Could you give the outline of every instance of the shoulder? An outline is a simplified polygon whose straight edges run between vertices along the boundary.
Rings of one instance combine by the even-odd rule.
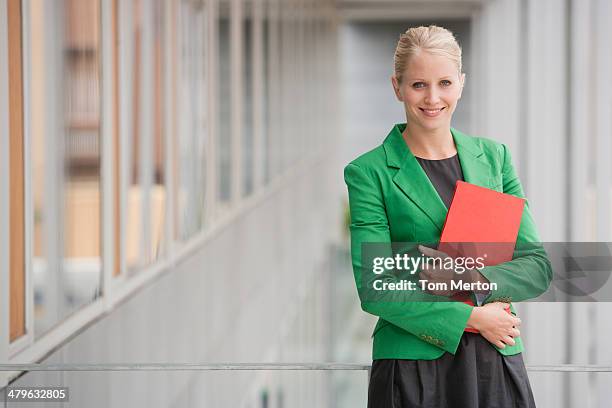
[[[502,143],[491,138],[481,136],[477,135],[470,135],[453,128],[453,132],[464,140],[469,140],[471,144],[476,146],[486,154],[495,154],[503,151],[506,146]]]
[[[488,138],[478,137],[481,144],[484,155],[489,163],[495,168],[499,169],[500,172],[505,172],[512,167],[512,157],[509,149],[506,144]]]
[[[481,148],[485,155],[492,157],[503,157],[507,149],[506,145],[498,141],[489,138],[483,137],[475,137],[480,145]]]
[[[505,144],[493,139],[487,137],[467,135],[467,134],[459,132],[455,130],[464,140],[468,140],[470,144],[476,147],[475,151],[482,152],[488,161],[499,163],[501,164],[505,162],[509,156],[509,149]]]
[[[386,169],[386,154],[382,144],[367,152],[360,155],[345,166],[344,171],[345,177],[356,171],[367,174],[371,177],[382,169]]]

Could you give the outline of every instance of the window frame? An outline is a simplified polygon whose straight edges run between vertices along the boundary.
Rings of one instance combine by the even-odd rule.
[[[243,140],[243,116],[244,118],[242,97],[244,84],[242,71],[243,57],[243,21],[244,17],[243,8],[243,0],[229,0],[229,26],[230,58],[229,58],[230,70],[230,157],[241,158],[230,162],[231,171],[230,182],[230,188],[229,209],[235,209],[239,207],[243,194],[243,162],[242,164],[243,152],[242,146]]]
[[[218,86],[218,24],[218,5],[216,0],[210,0],[205,3],[208,10],[207,16],[208,40],[206,47],[208,53],[206,56],[207,88],[208,92],[206,97],[208,124],[209,128],[206,170],[207,177],[205,190],[206,204],[204,211],[205,220],[209,220],[208,224],[214,223],[217,218],[218,204],[218,175],[217,171],[219,163],[217,154],[218,132],[218,108],[217,104]]]
[[[119,0],[111,0],[110,8],[103,4],[101,10],[102,23],[101,28],[102,53],[101,62],[103,66],[102,73],[102,98],[103,114],[101,122],[103,142],[109,140],[109,136],[105,133],[112,131],[112,155],[113,161],[112,174],[106,174],[106,180],[112,178],[114,185],[105,187],[108,195],[112,194],[112,202],[113,208],[112,215],[113,219],[112,244],[106,240],[104,241],[106,250],[103,255],[109,253],[109,257],[105,259],[108,265],[112,262],[113,267],[111,276],[106,275],[103,284],[104,290],[103,295],[110,290],[109,284],[111,280],[121,274],[121,258],[123,251],[121,244],[121,166],[121,161],[115,159],[121,157],[121,142],[119,124],[120,110],[119,97],[120,93],[119,80]],[[110,21],[111,30],[111,45],[106,39],[104,28]],[[109,163],[102,156],[102,162],[105,168],[110,168]],[[112,78],[107,74],[112,71]],[[107,106],[112,101],[113,107]],[[106,119],[111,120],[110,125]],[[112,86],[112,91],[108,89]]]
[[[100,99],[100,137],[101,155],[100,159],[101,219],[101,240],[102,278],[101,287],[102,292],[99,298],[104,302],[106,311],[110,309],[110,303],[105,301],[111,290],[113,278],[120,274],[120,256],[122,249],[119,237],[121,220],[120,215],[120,198],[119,181],[121,168],[118,160],[113,159],[118,156],[121,149],[118,124],[119,111],[118,96],[118,43],[118,23],[117,19],[118,7],[117,0],[100,1]],[[110,27],[107,33],[103,27]],[[103,222],[108,220],[113,222]]]
[[[24,236],[25,240],[25,287],[26,333],[8,346],[8,359],[11,364],[29,363],[40,360],[51,350],[66,340],[77,331],[104,311],[102,296],[61,321],[53,328],[38,338],[34,337],[34,300],[32,276],[33,261],[33,236],[34,228],[33,221],[32,172],[29,165],[24,165],[24,200],[25,226]],[[32,62],[29,54],[32,47],[30,32],[32,25],[31,1],[27,0],[14,0],[22,3],[21,33],[22,74],[23,82],[23,118],[24,164],[31,163],[31,115],[29,101],[32,78]],[[57,33],[61,19],[44,19],[48,24],[43,27],[45,51],[44,58],[53,59],[56,52],[55,45],[51,40],[58,37]],[[52,171],[47,171],[46,182],[51,185],[44,188],[53,214],[57,208],[56,191],[60,185],[55,179]],[[55,101],[57,88],[61,85],[56,81],[45,81],[45,103]],[[63,124],[54,118],[56,111],[45,113],[44,120],[47,127],[56,131]],[[49,253],[56,254],[47,258],[49,270],[55,270],[58,264],[58,247],[48,248]],[[53,2],[43,2],[44,15],[60,16]],[[58,228],[63,227],[62,220],[51,217],[49,229],[51,234],[56,233]],[[51,61],[46,70],[49,77],[57,77],[57,70],[54,66],[55,61]],[[58,160],[49,150],[48,162],[54,163]],[[19,373],[7,373],[7,377],[11,378]]]
[[[9,197],[9,176],[8,133],[8,56],[8,19],[7,0],[0,0],[0,197]],[[9,298],[10,294],[9,285],[9,265],[10,241],[7,228],[0,228],[0,361],[4,362],[8,361],[9,331]],[[0,199],[0,225],[8,225],[9,215],[9,209],[8,200]],[[0,373],[0,387],[4,387],[7,383],[8,377],[5,373]]]
[[[171,258],[178,226],[177,217],[175,210],[175,194],[176,178],[178,173],[174,147],[174,138],[170,135],[175,135],[177,130],[176,111],[177,93],[177,67],[175,63],[177,52],[176,43],[178,34],[176,32],[177,1],[163,1],[164,32],[162,34],[162,49],[161,54],[163,100],[170,103],[170,107],[166,104],[162,107],[164,118],[162,125],[163,138],[162,136],[165,180],[167,195],[165,210],[164,226],[165,258]]]
[[[253,192],[255,194],[260,191],[264,183],[264,134],[263,136],[264,111],[263,107],[264,101],[264,91],[263,87],[268,84],[263,82],[264,76],[263,52],[264,48],[263,30],[265,6],[264,2],[253,1],[251,6],[252,16],[252,37],[251,41],[253,68],[252,75],[253,93],[252,97],[253,109]]]
[[[153,102],[154,92],[152,86],[154,78],[153,9],[153,3],[141,1],[141,19],[140,74],[140,100],[138,105],[139,113],[139,129],[140,134],[139,143],[141,186],[142,190],[141,213],[141,256],[145,266],[152,264],[151,245],[151,204],[152,196],[151,192],[153,181],[153,168],[154,162],[153,157],[152,138],[145,135],[154,135],[154,106]]]
[[[133,6],[131,2],[119,1],[117,7],[116,36],[121,46],[116,45],[117,51],[113,55],[117,56],[117,76],[114,80],[118,83],[118,88],[123,91],[117,93],[118,109],[118,115],[115,119],[119,135],[119,155],[116,161],[119,167],[119,184],[117,188],[119,195],[118,201],[119,213],[119,244],[120,250],[117,259],[118,269],[112,280],[111,292],[125,282],[127,278],[126,238],[127,232],[126,224],[128,188],[131,181],[128,145],[126,138],[120,135],[130,134],[133,121],[132,111],[133,90],[131,72],[134,58],[133,54]],[[104,26],[103,31],[102,38],[104,38]]]
[[[10,290],[9,295],[9,321],[8,346],[10,355],[14,349],[20,347],[28,341],[28,335],[31,331],[31,315],[29,281],[27,271],[27,260],[30,252],[26,240],[26,222],[29,211],[29,198],[26,182],[29,176],[26,164],[29,157],[29,143],[27,139],[25,106],[24,102],[25,88],[24,68],[25,64],[22,44],[24,40],[24,7],[21,0],[6,0],[7,56],[8,138],[9,168],[10,177],[8,181],[9,195],[9,242],[13,243],[9,250],[8,286]],[[15,246],[14,242],[19,242],[20,246]],[[17,309],[13,308],[17,304],[21,306]],[[16,295],[16,291],[22,292]]]

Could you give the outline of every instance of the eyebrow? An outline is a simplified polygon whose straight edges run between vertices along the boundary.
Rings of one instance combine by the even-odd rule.
[[[410,81],[419,81],[428,82],[424,79],[420,78],[409,78]],[[451,76],[445,76],[438,79],[453,79],[453,77]]]

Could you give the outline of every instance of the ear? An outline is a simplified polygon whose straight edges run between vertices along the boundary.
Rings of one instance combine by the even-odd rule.
[[[461,86],[459,95],[458,99],[460,99],[461,98],[463,89],[465,84],[466,74],[464,73],[462,73],[460,77],[460,86]]]
[[[397,79],[395,75],[392,75],[391,80],[392,84],[396,97],[399,100],[397,101],[403,102],[403,97],[401,94],[399,81]]]

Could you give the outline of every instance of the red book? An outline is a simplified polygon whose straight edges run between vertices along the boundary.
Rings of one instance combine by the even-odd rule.
[[[442,232],[438,249],[452,257],[463,257],[480,258],[485,266],[494,265],[512,260],[522,216],[525,200],[521,198],[458,180]],[[474,305],[467,293],[457,295],[457,299],[469,304]],[[465,331],[479,332],[467,327]],[[506,310],[510,313],[509,305]]]

